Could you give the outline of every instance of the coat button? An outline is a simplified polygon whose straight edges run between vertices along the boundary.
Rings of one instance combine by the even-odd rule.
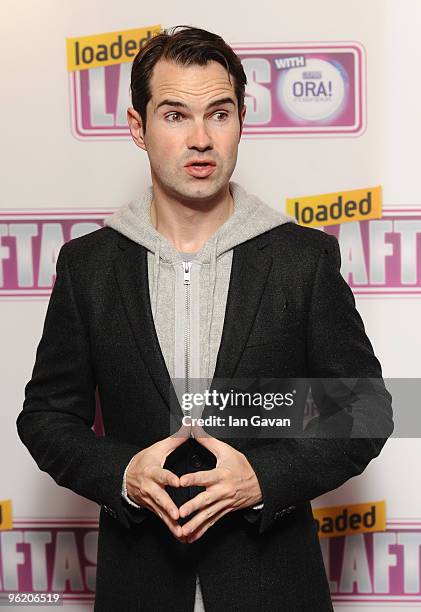
[[[203,466],[202,461],[199,455],[195,454],[193,454],[190,459],[191,465],[196,468],[199,468]]]
[[[276,519],[280,518],[286,514],[287,512],[287,510],[286,509],[282,509],[282,510],[275,512],[274,519]]]
[[[108,513],[111,516],[115,518],[117,517],[117,514],[113,509],[106,505],[104,505],[104,511]]]

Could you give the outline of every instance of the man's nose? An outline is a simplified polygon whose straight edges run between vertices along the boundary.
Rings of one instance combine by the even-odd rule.
[[[212,148],[212,140],[209,133],[203,120],[196,120],[191,127],[188,136],[187,144],[188,148],[192,149],[204,150]]]

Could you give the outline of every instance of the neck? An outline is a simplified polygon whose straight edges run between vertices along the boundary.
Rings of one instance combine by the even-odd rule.
[[[150,209],[151,221],[156,230],[171,242],[179,252],[198,252],[204,244],[231,215],[234,211],[234,202],[227,183],[222,191],[209,199],[183,200],[156,188],[153,183],[153,197]]]

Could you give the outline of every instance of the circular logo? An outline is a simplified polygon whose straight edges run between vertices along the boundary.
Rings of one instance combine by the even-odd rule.
[[[317,121],[330,119],[342,110],[346,96],[347,84],[347,77],[345,72],[339,64],[319,59],[306,59],[306,67],[293,68],[283,71],[280,76],[278,83],[278,100],[282,108],[288,115],[292,115],[306,121]]]

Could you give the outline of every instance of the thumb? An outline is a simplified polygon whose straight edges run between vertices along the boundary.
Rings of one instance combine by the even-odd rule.
[[[178,431],[171,435],[161,441],[161,444],[164,450],[168,454],[178,447],[190,438],[191,427],[186,425],[182,425]]]
[[[192,428],[194,437],[197,441],[199,443],[206,448],[211,451],[214,455],[218,456],[221,449],[222,442],[208,433],[200,426],[194,425]]]

